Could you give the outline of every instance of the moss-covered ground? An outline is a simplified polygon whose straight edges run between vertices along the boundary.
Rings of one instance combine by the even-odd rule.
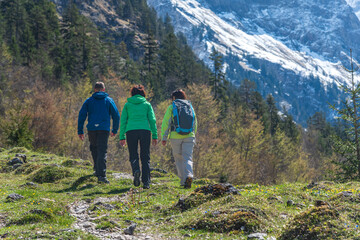
[[[134,188],[130,179],[116,179],[110,170],[107,174],[111,184],[100,184],[92,174],[92,165],[88,160],[71,159],[54,155],[33,152],[20,148],[0,151],[0,238],[11,239],[25,238],[30,239],[99,239],[91,234],[72,228],[76,220],[70,213],[70,206],[76,202],[83,200],[91,203],[89,211],[95,218],[96,229],[102,229],[108,231],[120,231],[135,221],[139,227],[135,231],[135,235],[144,230],[149,235],[164,239],[246,239],[250,233],[261,232],[277,239],[360,239],[360,183],[356,182],[343,183],[323,182],[309,185],[304,183],[286,184],[270,186],[247,185],[235,186],[241,194],[212,194],[202,190],[213,182],[206,179],[195,180],[191,189],[184,189],[179,186],[178,178],[171,174],[153,174],[151,189]],[[16,152],[26,154],[28,163],[16,169],[7,165],[8,161],[15,157]],[[99,197],[121,199],[109,203],[111,207],[105,204],[98,204],[93,200]],[[6,198],[13,193],[21,194],[24,198],[12,201]],[[188,205],[185,209],[178,206],[184,202]]]

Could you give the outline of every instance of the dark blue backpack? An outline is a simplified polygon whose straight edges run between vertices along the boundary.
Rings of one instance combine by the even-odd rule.
[[[173,108],[173,130],[182,135],[186,135],[194,131],[194,127],[195,115],[193,108],[189,100],[177,99],[172,102]]]

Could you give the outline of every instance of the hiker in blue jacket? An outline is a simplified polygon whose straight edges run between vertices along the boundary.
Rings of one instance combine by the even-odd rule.
[[[80,139],[84,141],[84,133],[83,128],[86,118],[88,118],[88,122],[87,127],[90,144],[90,149],[94,163],[94,175],[97,176],[99,182],[109,183],[106,177],[106,164],[108,141],[110,130],[110,117],[113,121],[113,126],[111,132],[111,137],[115,136],[119,128],[120,115],[116,106],[112,98],[109,97],[107,93],[105,93],[105,86],[103,82],[96,82],[94,89],[94,94],[85,101],[79,113],[78,122],[78,134]]]

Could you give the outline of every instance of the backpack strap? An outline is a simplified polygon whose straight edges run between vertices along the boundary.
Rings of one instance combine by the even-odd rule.
[[[172,104],[173,106],[173,127],[175,132],[179,127],[179,122],[180,122],[179,118],[178,109],[175,103],[175,102],[174,100]]]

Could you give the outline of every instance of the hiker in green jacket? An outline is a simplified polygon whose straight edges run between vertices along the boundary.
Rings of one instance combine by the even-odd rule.
[[[127,103],[124,105],[121,116],[120,127],[120,145],[124,147],[127,142],[129,153],[130,161],[133,173],[135,186],[140,186],[140,175],[144,188],[146,189],[150,188],[150,150],[151,136],[152,138],[152,144],[157,145],[157,131],[155,114],[151,105],[145,98],[146,94],[143,85],[136,85],[130,91],[132,97],[127,99]],[[140,143],[140,156],[142,168],[142,171],[140,171],[138,147]]]
[[[192,156],[195,143],[195,136],[197,129],[197,121],[195,113],[191,105],[190,101],[186,100],[186,95],[184,91],[180,89],[178,89],[171,94],[173,102],[167,109],[162,122],[161,133],[162,145],[166,145],[168,137],[170,140],[174,157],[178,175],[180,179],[180,185],[190,189],[193,177],[193,165]]]

